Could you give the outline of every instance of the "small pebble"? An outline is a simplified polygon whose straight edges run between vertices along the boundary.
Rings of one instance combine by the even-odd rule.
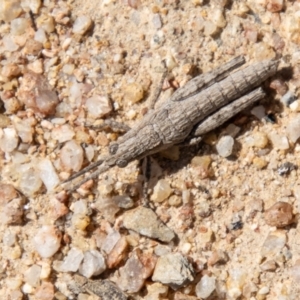
[[[261,253],[262,257],[270,258],[274,258],[281,252],[287,241],[287,237],[285,232],[281,230],[277,230],[273,232],[270,232],[266,239],[265,240],[261,249]]]
[[[214,250],[210,258],[208,260],[208,265],[211,266],[218,264],[225,264],[229,259],[229,258],[226,252],[221,250]]]
[[[266,114],[265,113],[265,108],[262,105],[254,107],[251,111],[252,116],[253,115],[260,120],[264,118]]]
[[[104,240],[101,246],[101,250],[108,254],[111,252],[121,238],[120,232],[114,229],[110,229],[108,234]]]
[[[42,29],[47,33],[52,33],[55,29],[55,25],[54,18],[49,14],[40,14],[36,19],[36,24],[37,28]]]
[[[299,282],[300,278],[300,259],[297,259],[293,266],[290,269],[290,273],[295,282]]]
[[[123,226],[128,229],[133,230],[141,234],[153,239],[157,239],[163,242],[170,242],[175,236],[174,232],[165,225],[160,221],[155,213],[150,209],[142,207],[138,207],[138,208],[125,212],[123,216]]]
[[[268,139],[267,135],[263,132],[255,132],[250,136],[245,138],[245,142],[248,146],[253,147],[253,146],[258,148],[260,149],[264,149],[268,144]]]
[[[136,250],[127,261],[125,265],[119,269],[119,276],[116,282],[120,289],[129,293],[135,293],[141,290],[147,278],[152,274],[156,261],[156,257],[152,255],[146,254],[141,253]]]
[[[142,85],[138,83],[130,83],[126,85],[124,92],[124,99],[125,103],[136,103],[142,100],[144,96],[144,91]]]
[[[55,299],[55,290],[54,286],[51,282],[43,281],[41,285],[40,286],[36,288],[34,295],[36,299],[43,300],[51,300]]]
[[[272,272],[276,270],[277,266],[276,262],[273,260],[268,260],[266,261],[260,265],[260,269],[263,271],[270,271]]]
[[[219,30],[218,26],[214,23],[208,20],[204,21],[204,35],[207,36],[212,36],[216,34]]]
[[[34,40],[42,44],[43,44],[47,41],[47,37],[45,31],[41,28],[39,28],[35,33]]]
[[[37,14],[38,13],[40,8],[42,4],[42,1],[40,0],[23,0],[21,3],[23,9],[27,12],[30,10],[33,14]]]
[[[224,17],[223,12],[221,9],[215,8],[212,13],[210,19],[216,26],[220,28],[224,28],[225,27],[227,23]]]
[[[289,139],[292,143],[296,143],[298,139],[300,136],[300,115],[295,116],[297,117],[292,118],[290,122],[288,124],[286,128],[286,131]]]
[[[31,108],[37,113],[44,115],[51,115],[55,113],[55,110],[58,103],[58,98],[56,92],[53,90],[46,77],[45,77],[40,74],[36,74],[32,72],[27,72],[23,75],[23,79],[17,94],[20,101],[24,103],[27,108]]]
[[[73,140],[66,142],[60,152],[60,158],[63,168],[69,171],[70,170],[77,172],[81,169],[83,162],[84,157],[83,156],[83,150],[81,146],[76,142]]]
[[[162,26],[162,21],[160,16],[157,12],[157,14],[154,14],[152,21],[153,24],[156,29],[160,29]]]
[[[84,255],[81,250],[78,249],[74,247],[72,248],[71,248],[67,255],[64,259],[62,264],[60,267],[61,271],[64,272],[77,272],[84,257]]]
[[[11,26],[11,33],[13,36],[18,35],[24,34],[30,25],[30,20],[25,18],[17,18],[13,20],[12,19]]]
[[[132,208],[134,205],[134,201],[127,195],[121,195],[117,196],[114,196],[113,199],[117,205],[121,208],[126,209]]]
[[[234,139],[230,136],[226,135],[228,136],[223,136],[218,142],[216,146],[216,149],[219,155],[223,157],[228,157],[232,154],[234,143]]]
[[[261,288],[258,292],[259,295],[265,295],[269,293],[269,288],[265,286]]]
[[[108,221],[113,223],[115,220],[115,215],[120,211],[120,207],[117,204],[113,199],[112,197],[98,197],[98,198],[94,203],[92,207],[100,212],[104,219],[105,219]],[[107,186],[107,191],[111,192],[111,190],[110,186]]]
[[[206,155],[207,156],[197,156],[193,157],[191,162],[191,166],[196,168],[198,174],[200,179],[204,179],[210,176],[210,167],[212,160],[210,156]]]
[[[275,203],[273,206],[266,210],[265,215],[264,217],[267,224],[271,226],[275,226],[279,228],[284,227],[292,223],[293,223],[294,219],[293,214],[293,208],[289,203],[280,201],[280,202]]]
[[[284,5],[284,0],[269,0],[267,5],[267,10],[273,13],[279,12],[283,9]]]
[[[52,226],[42,226],[37,232],[33,239],[34,247],[41,257],[46,258],[52,257],[58,250],[60,248],[62,235],[61,233],[56,227]]]
[[[266,160],[260,157],[254,157],[253,161],[252,162],[255,167],[260,170],[266,167],[268,163]]]
[[[21,74],[21,70],[19,66],[15,64],[7,64],[2,68],[1,73],[1,75],[7,77],[17,77]]]
[[[65,124],[54,128],[51,133],[51,137],[55,140],[56,140],[60,143],[64,143],[64,142],[72,140],[72,139],[75,135],[75,133],[72,127],[68,124]]]
[[[5,129],[0,129],[0,147],[3,152],[11,152],[16,149],[17,146],[19,141],[16,130],[13,128],[3,128]]]
[[[269,135],[269,137],[275,149],[285,150],[289,149],[289,143],[287,137],[283,135],[278,134],[274,132],[270,132]]]
[[[194,271],[192,266],[188,260],[179,253],[171,253],[162,256],[158,258],[152,277],[152,281],[157,281],[162,283],[168,285],[174,289],[177,289],[184,286],[194,280]]]
[[[126,237],[121,237],[110,252],[107,258],[107,265],[109,269],[114,268],[124,259],[126,255],[126,251],[129,245],[127,241]]]
[[[215,277],[209,277],[208,275],[204,275],[201,279],[196,286],[195,290],[197,297],[201,298],[202,299],[207,299],[213,293],[216,288],[216,281]]]
[[[158,181],[154,187],[153,193],[151,197],[151,201],[159,203],[162,202],[168,198],[172,192],[172,189],[167,181],[163,179],[162,179]]]
[[[34,287],[35,287],[39,284],[41,271],[41,266],[35,264],[30,267],[25,271],[24,276],[25,282],[29,284]]]
[[[46,187],[48,191],[52,191],[60,182],[60,180],[55,170],[51,161],[47,158],[43,158],[42,160],[41,158],[37,165],[37,169],[39,174],[40,179],[42,180]]]
[[[280,100],[285,106],[289,106],[290,104],[296,100],[295,95],[290,91],[289,91],[283,95]]]
[[[5,22],[9,22],[15,19],[16,18],[21,14],[22,10],[21,5],[19,0],[3,0],[1,1],[0,10],[0,20],[2,20]]]
[[[85,15],[81,16],[79,16],[75,21],[73,25],[73,33],[76,34],[84,35],[89,29],[92,25],[92,21],[90,17]]]
[[[95,95],[87,99],[85,105],[90,116],[97,119],[98,118],[100,118],[107,114],[109,114],[112,110],[111,102],[107,96],[106,96]]]
[[[78,230],[84,231],[86,228],[90,223],[90,218],[86,215],[82,213],[74,213],[71,220],[72,224],[73,227]]]
[[[281,79],[276,79],[272,80],[270,84],[270,88],[275,89],[278,94],[282,96],[287,93],[288,89],[288,88],[285,82]]]
[[[229,124],[225,129],[225,132],[229,135],[234,138],[237,136],[241,129],[241,128],[233,124]]]
[[[170,206],[173,206],[177,207],[181,205],[182,204],[182,200],[181,197],[180,197],[176,195],[173,195],[169,197],[168,202]]]
[[[79,273],[85,277],[87,278],[91,278],[92,276],[96,276],[101,274],[102,273],[106,270],[106,265],[105,260],[102,254],[96,250],[91,250],[86,252],[85,251],[83,261],[80,266],[79,269]]]

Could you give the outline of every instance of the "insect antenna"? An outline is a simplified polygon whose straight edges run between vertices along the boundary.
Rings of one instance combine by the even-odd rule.
[[[81,185],[90,180],[93,179],[97,178],[100,174],[108,170],[110,167],[111,166],[105,164],[101,166],[100,167],[97,171],[93,172],[93,173],[82,180],[77,184],[75,185],[71,188],[67,190],[67,193],[70,194],[77,190]],[[97,162],[92,165],[95,165],[100,162]],[[78,174],[78,173],[74,175],[74,176]],[[79,173],[81,173],[80,171]]]
[[[80,171],[76,173],[64,181],[63,180],[63,184],[68,182],[80,176],[93,169],[102,164],[105,160],[106,159],[101,159],[97,161],[96,162],[91,164]]]

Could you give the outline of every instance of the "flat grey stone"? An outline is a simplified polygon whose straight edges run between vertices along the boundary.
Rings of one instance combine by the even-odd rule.
[[[123,217],[123,224],[125,228],[135,231],[142,235],[146,236],[150,238],[157,239],[163,242],[170,242],[175,236],[174,232],[165,225],[162,222],[152,210],[144,207],[139,207],[132,210],[126,212]]]
[[[186,285],[194,280],[194,272],[193,268],[191,264],[182,254],[178,253],[169,253],[158,258],[157,264],[156,264],[152,278],[153,281],[157,281],[170,286],[171,288],[176,289]]]

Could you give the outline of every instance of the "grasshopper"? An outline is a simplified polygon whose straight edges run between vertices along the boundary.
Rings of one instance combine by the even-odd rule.
[[[138,160],[177,144],[189,141],[194,143],[201,141],[201,136],[221,125],[229,119],[255,102],[265,97],[265,93],[259,85],[277,72],[278,61],[269,59],[251,65],[243,69],[231,72],[245,63],[244,57],[239,56],[211,71],[198,76],[191,80],[184,86],[175,91],[171,97],[157,109],[151,111],[134,127],[109,146],[109,155],[102,158],[70,177],[66,182],[74,179],[99,166],[99,168],[70,189],[69,193],[73,192],[90,179],[96,178],[102,173],[115,166],[122,168],[126,167],[131,161]]]

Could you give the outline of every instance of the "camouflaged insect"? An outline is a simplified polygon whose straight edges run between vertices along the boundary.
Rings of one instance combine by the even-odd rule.
[[[67,182],[99,166],[99,169],[71,188],[68,193],[73,192],[88,180],[96,178],[100,174],[115,166],[122,168],[126,167],[129,162],[140,159],[163,150],[174,145],[188,142],[193,143],[201,141],[201,136],[219,126],[251,104],[265,97],[265,92],[258,86],[267,79],[276,73],[279,61],[273,60],[265,60],[251,65],[243,69],[233,72],[232,71],[245,63],[245,59],[240,56],[211,71],[196,77],[179,89],[162,105],[158,109],[150,111],[139,123],[116,141],[109,146],[110,155],[104,157],[70,177]]]

